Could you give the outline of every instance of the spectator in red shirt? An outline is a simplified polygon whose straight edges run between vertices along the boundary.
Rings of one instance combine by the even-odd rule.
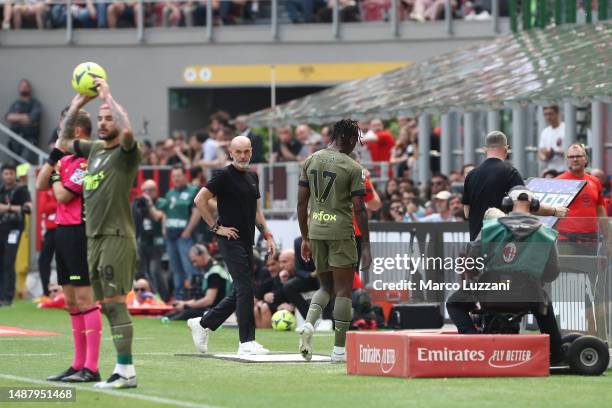
[[[395,145],[395,140],[390,132],[384,129],[383,122],[379,119],[372,119],[370,123],[370,130],[373,132],[369,132],[364,136],[364,140],[366,143],[371,155],[372,161],[377,162],[389,162],[391,157],[392,150]]]
[[[588,161],[586,152],[583,146],[579,144],[572,144],[568,149],[566,155],[568,170],[557,177],[556,179],[585,180],[587,183],[569,207],[569,212],[565,219],[561,219],[558,224],[559,238],[560,241],[580,242],[597,242],[598,228],[597,217],[606,217],[607,213],[604,207],[604,198],[601,184],[598,178],[586,173],[585,169]]]
[[[49,283],[51,271],[51,265],[55,252],[55,233],[57,225],[55,221],[57,205],[57,201],[52,189],[40,192],[38,197],[39,201],[39,208],[42,220],[42,227],[44,227],[44,235],[42,241],[42,245],[38,260],[39,271],[41,279],[44,295],[49,297]]]

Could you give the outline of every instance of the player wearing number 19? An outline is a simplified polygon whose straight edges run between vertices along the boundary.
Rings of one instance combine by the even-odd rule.
[[[136,374],[132,359],[133,324],[124,299],[131,289],[136,262],[136,245],[134,224],[129,201],[129,193],[135,180],[142,154],[134,137],[129,119],[123,107],[115,101],[105,80],[99,78],[94,81],[99,97],[104,103],[99,107],[97,130],[99,141],[74,140],[71,136],[74,123],[67,119],[57,145],[57,149],[73,150],[76,156],[88,158],[88,170],[84,180],[84,194],[87,224],[86,228],[89,275],[95,298],[102,303],[102,312],[107,316],[117,354],[117,362],[111,376],[106,381],[95,384],[95,388],[132,388],[137,386]],[[76,95],[70,109],[78,111],[94,97]]]
[[[334,124],[331,136],[331,143],[328,148],[321,150],[308,157],[304,163],[299,183],[297,212],[302,239],[301,254],[304,261],[313,258],[321,286],[312,298],[303,329],[300,334],[300,352],[307,361],[313,356],[311,342],[314,331],[314,326],[332,296],[336,296],[333,313],[335,325],[335,343],[331,356],[333,362],[346,361],[345,346],[346,336],[352,317],[352,302],[351,298],[354,273],[357,262],[357,252],[353,222],[353,210],[362,234],[361,251],[361,269],[365,271],[369,268],[371,260],[368,225],[364,199],[365,191],[365,170],[355,161],[348,156],[353,150],[360,137],[360,132],[357,122],[345,119]],[[307,212],[310,203],[310,216]]]

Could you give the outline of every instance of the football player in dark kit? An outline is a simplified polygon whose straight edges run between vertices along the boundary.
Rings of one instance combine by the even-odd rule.
[[[368,221],[364,198],[366,194],[365,183],[365,170],[355,161],[349,157],[359,140],[360,132],[357,122],[345,119],[334,124],[329,147],[312,154],[304,163],[299,182],[297,213],[302,238],[301,257],[307,261],[313,258],[320,283],[320,288],[312,298],[304,326],[300,334],[299,351],[307,362],[312,358],[312,338],[315,330],[314,326],[332,296],[336,295],[333,313],[335,328],[335,341],[331,356],[332,362],[346,362],[345,344],[346,337],[352,318],[352,291],[355,267],[358,261],[353,220],[353,209],[361,235],[361,256],[362,270],[367,270],[371,263]]]
[[[102,303],[102,311],[108,319],[117,355],[117,361],[112,374],[107,380],[95,384],[95,388],[133,388],[137,386],[136,373],[132,356],[133,326],[125,299],[132,286],[137,254],[134,223],[129,198],[129,194],[136,177],[141,157],[141,151],[133,134],[131,125],[125,109],[115,101],[106,80],[98,78],[95,82],[99,97],[103,102],[98,111],[97,135],[100,140],[94,141],[76,140],[72,139],[74,121],[66,121],[56,148],[73,152],[79,157],[88,158],[88,170],[83,183],[86,218],[87,251],[90,280],[95,299]],[[78,111],[94,98],[80,98],[76,97],[71,107]]]
[[[235,311],[238,320],[240,344],[237,353],[243,355],[266,354],[270,352],[255,340],[255,322],[253,310],[254,289],[251,277],[255,226],[267,241],[268,253],[270,257],[277,251],[272,235],[267,229],[261,205],[258,178],[256,173],[249,171],[249,165],[252,154],[251,142],[247,137],[237,136],[232,141],[229,149],[232,160],[231,164],[218,172],[205,187],[200,190],[194,201],[204,221],[208,224],[211,231],[217,235],[219,248],[233,281],[233,291],[216,306],[205,313],[203,317],[189,319],[188,323],[195,346],[202,353],[206,353],[209,333],[215,330]],[[216,196],[219,219],[215,221],[208,202]]]

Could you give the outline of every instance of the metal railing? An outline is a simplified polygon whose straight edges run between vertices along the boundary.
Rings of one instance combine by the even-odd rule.
[[[42,164],[48,156],[48,154],[19,135],[14,132],[7,126],[4,123],[0,122],[0,136],[5,135],[10,140],[26,149],[27,153],[30,153],[29,156],[36,156],[36,164]],[[9,149],[5,144],[0,145],[0,150],[11,159],[16,161],[19,163],[23,163],[27,161],[26,158],[21,155],[17,154]]]
[[[135,17],[134,25],[138,42],[144,42],[146,38],[146,31],[147,25],[157,25],[149,22],[158,19],[160,11],[158,5],[167,2],[155,0],[137,0],[133,13]],[[383,9],[379,18],[374,17],[358,23],[362,24],[371,21],[377,21],[389,24],[391,38],[398,38],[402,36],[401,32],[402,22],[408,20],[406,12],[400,13],[403,4],[398,0],[391,0],[390,6],[378,5]],[[255,2],[264,6],[270,13],[262,22],[269,20],[271,39],[279,40],[280,27],[287,19],[287,9],[289,5],[297,2],[290,0],[268,0]],[[214,41],[215,35],[214,13],[213,0],[205,0],[200,2],[196,2],[194,7],[205,6],[205,22],[204,26],[206,40],[210,42]],[[332,37],[338,40],[342,38],[342,26],[350,23],[342,21],[342,8],[338,0],[332,3],[330,29]],[[455,34],[454,22],[455,14],[451,0],[445,0],[444,9],[443,30],[446,35],[451,36]],[[499,0],[491,0],[490,21],[492,35],[500,32]],[[71,44],[74,39],[75,24],[72,12],[65,12],[66,43]],[[59,1],[53,0],[46,3],[49,7],[65,5],[68,11],[74,4],[74,0]],[[105,13],[105,8],[99,6],[106,3],[113,4],[112,0],[90,0],[97,9],[98,14]],[[364,8],[360,9],[359,14],[365,15]],[[232,2],[232,0],[221,0],[222,3]],[[94,24],[99,28],[103,28],[98,24]],[[161,11],[165,16],[166,11]],[[401,14],[405,16],[403,20]],[[101,17],[97,15],[97,20]]]

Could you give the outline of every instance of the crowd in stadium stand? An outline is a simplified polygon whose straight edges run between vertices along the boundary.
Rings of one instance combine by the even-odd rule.
[[[77,0],[72,2],[69,10],[63,1],[34,0],[24,1],[4,0],[0,13],[2,21],[2,29],[19,29],[26,28],[49,29],[66,28],[67,17],[71,15],[74,28],[119,28],[136,26],[141,7],[137,1]],[[163,26],[206,26],[207,2],[201,1],[169,1],[143,2],[144,13],[143,21],[146,27]],[[249,24],[264,24],[270,22],[271,1],[219,0],[212,0],[213,20],[214,25]],[[299,23],[332,22],[333,0],[279,0],[281,22]],[[391,0],[339,0],[339,19],[344,22],[388,21],[390,18]],[[444,18],[445,0],[399,0],[398,19],[422,22]],[[477,0],[473,2],[465,0],[451,0],[453,18],[464,18],[468,20],[485,20],[491,18],[491,0]],[[507,2],[503,0],[499,2],[501,16],[507,15]]]

